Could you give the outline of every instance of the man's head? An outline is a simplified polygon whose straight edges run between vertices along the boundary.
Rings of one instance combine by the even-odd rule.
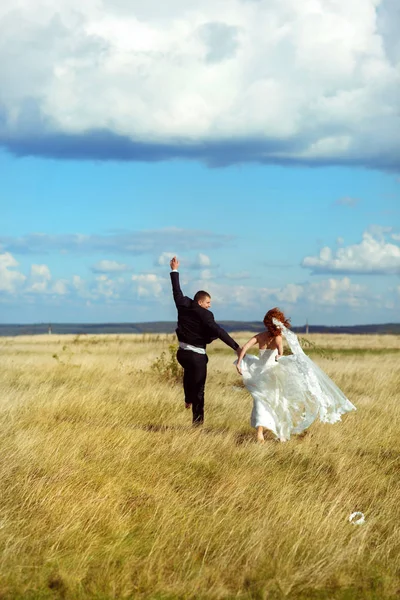
[[[211,306],[211,296],[206,292],[202,290],[201,290],[196,293],[194,297],[194,301],[198,303],[202,308],[209,309]]]

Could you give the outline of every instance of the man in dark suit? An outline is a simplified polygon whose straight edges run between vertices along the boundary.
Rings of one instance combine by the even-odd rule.
[[[178,311],[178,325],[176,331],[179,343],[179,348],[177,354],[177,359],[184,371],[183,382],[186,408],[192,407],[193,425],[201,425],[204,421],[204,392],[207,373],[208,358],[206,352],[206,345],[219,338],[229,346],[239,355],[241,347],[215,322],[213,314],[209,309],[211,305],[211,297],[206,291],[197,292],[193,300],[183,294],[180,287],[179,278],[179,262],[175,256],[170,262],[172,287],[174,300]]]

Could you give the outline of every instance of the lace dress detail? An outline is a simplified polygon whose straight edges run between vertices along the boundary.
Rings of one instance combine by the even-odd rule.
[[[246,355],[241,364],[244,384],[253,397],[253,407],[250,424],[254,427],[262,426],[272,431],[279,440],[286,441],[293,434],[299,434],[309,427],[318,418],[321,422],[332,423],[340,421],[342,415],[356,408],[330,378],[304,353],[295,334],[274,318],[274,323],[280,328],[293,354],[276,360],[277,350],[260,350],[259,356]]]

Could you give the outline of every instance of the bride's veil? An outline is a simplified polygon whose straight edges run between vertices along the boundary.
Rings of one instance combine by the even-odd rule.
[[[272,321],[281,331],[287,342],[291,350],[294,355],[305,355],[303,351],[296,335],[291,331],[281,322],[274,317],[273,317]]]
[[[349,410],[354,410],[355,408],[336,385],[304,352],[296,335],[277,319],[273,317],[272,321],[281,331],[287,342],[293,354],[292,358],[297,366],[296,370],[301,379],[305,389],[310,393],[319,404],[320,419],[323,421],[334,422],[340,419],[340,415]]]

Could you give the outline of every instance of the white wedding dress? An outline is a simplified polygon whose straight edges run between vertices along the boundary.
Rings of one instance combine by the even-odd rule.
[[[241,362],[241,367],[244,384],[253,397],[253,407],[250,424],[254,427],[262,426],[272,431],[279,440],[287,442],[292,434],[298,434],[307,429],[318,417],[322,422],[333,423],[341,420],[341,415],[356,409],[336,385],[303,351],[295,334],[274,318],[274,323],[280,328],[290,347],[293,355],[281,357],[276,362],[277,350],[259,350],[259,356],[246,355]]]

